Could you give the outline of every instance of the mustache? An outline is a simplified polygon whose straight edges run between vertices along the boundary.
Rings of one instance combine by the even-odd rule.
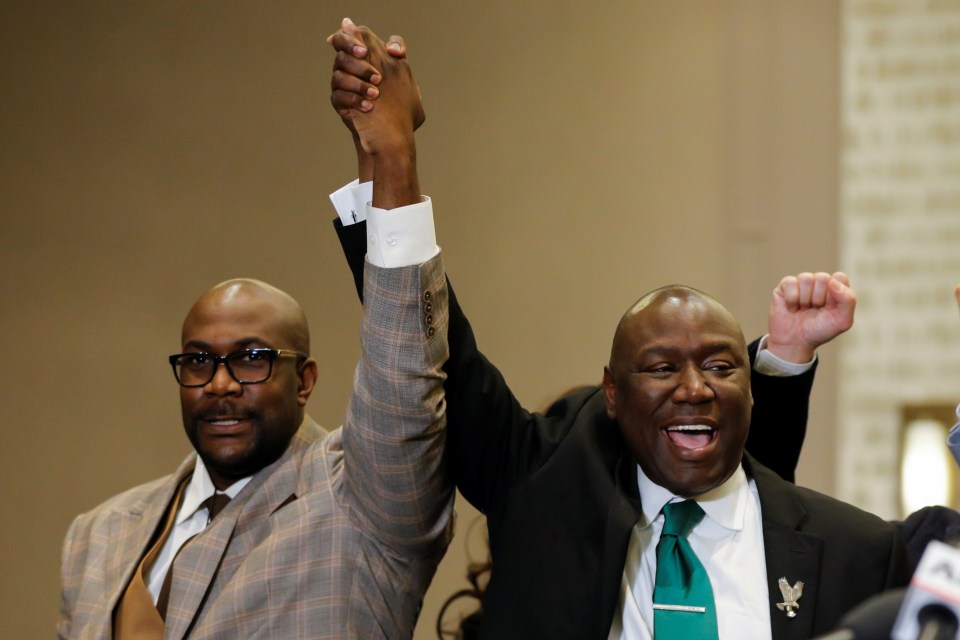
[[[211,406],[201,410],[194,411],[192,414],[194,421],[207,421],[225,417],[241,419],[256,419],[261,417],[261,413],[253,409],[240,407],[229,402],[221,401]]]

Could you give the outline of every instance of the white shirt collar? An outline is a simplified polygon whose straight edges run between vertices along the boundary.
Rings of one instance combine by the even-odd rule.
[[[201,458],[197,456],[194,472],[184,494],[182,503],[177,515],[176,524],[180,524],[193,516],[203,503],[217,491]],[[249,476],[235,482],[222,492],[234,499],[253,477]]]
[[[747,477],[743,468],[740,464],[733,474],[717,487],[694,498],[704,511],[707,517],[728,530],[739,531],[743,529],[745,524],[746,502],[749,498]],[[647,478],[639,464],[637,464],[637,475],[643,515],[637,526],[643,528],[650,526],[660,513],[663,506],[668,502],[685,500]]]

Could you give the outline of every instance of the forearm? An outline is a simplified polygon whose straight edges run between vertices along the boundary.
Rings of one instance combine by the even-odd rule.
[[[343,493],[361,527],[376,532],[375,538],[398,551],[415,553],[439,540],[446,541],[452,516],[453,489],[443,464],[446,418],[442,384],[445,378],[442,367],[447,358],[447,291],[439,255],[422,265],[385,270],[368,264],[365,280],[366,298],[361,336],[362,351],[343,431],[345,460]],[[426,323],[425,300],[431,302],[430,323]]]
[[[791,483],[795,480],[795,472],[805,437],[809,407],[809,398],[813,383],[816,366],[815,362],[806,372],[799,375],[783,377],[769,376],[753,371],[751,381],[754,403],[750,430],[746,444],[747,451],[763,464]],[[751,352],[757,347],[755,342],[751,347]]]
[[[533,438],[537,432],[530,427],[531,415],[523,410],[500,373],[479,351],[472,328],[458,302],[456,294],[448,281],[449,317],[448,339],[449,358],[442,368],[448,377],[444,385],[447,402],[447,457],[453,461],[450,472],[463,495],[478,509],[485,510],[512,480],[499,471],[512,465],[499,463],[515,449],[520,459],[529,446],[514,443],[514,439]],[[365,223],[343,225],[342,217],[333,223],[362,301],[364,297],[363,284],[364,254],[367,249],[368,229]]]

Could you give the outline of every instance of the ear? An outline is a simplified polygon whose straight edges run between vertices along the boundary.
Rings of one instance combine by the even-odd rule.
[[[298,405],[302,407],[306,405],[308,399],[312,392],[317,380],[318,374],[318,366],[316,361],[312,358],[308,358],[300,365],[298,375],[299,379],[298,390]]]
[[[612,420],[616,420],[616,388],[613,375],[608,365],[604,367],[602,384],[604,397],[606,405],[607,416]]]

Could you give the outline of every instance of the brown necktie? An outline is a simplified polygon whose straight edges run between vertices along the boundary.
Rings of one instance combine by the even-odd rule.
[[[230,496],[224,493],[216,493],[206,500],[205,503],[209,511],[208,520],[208,525],[218,514],[231,500]]]
[[[168,601],[175,561],[184,548],[199,534],[195,534],[186,540],[180,547],[172,560],[164,579],[156,604],[161,616],[165,619],[168,603]],[[219,493],[215,493],[200,505],[208,508],[208,525],[225,506],[229,503],[231,499],[227,494]]]

